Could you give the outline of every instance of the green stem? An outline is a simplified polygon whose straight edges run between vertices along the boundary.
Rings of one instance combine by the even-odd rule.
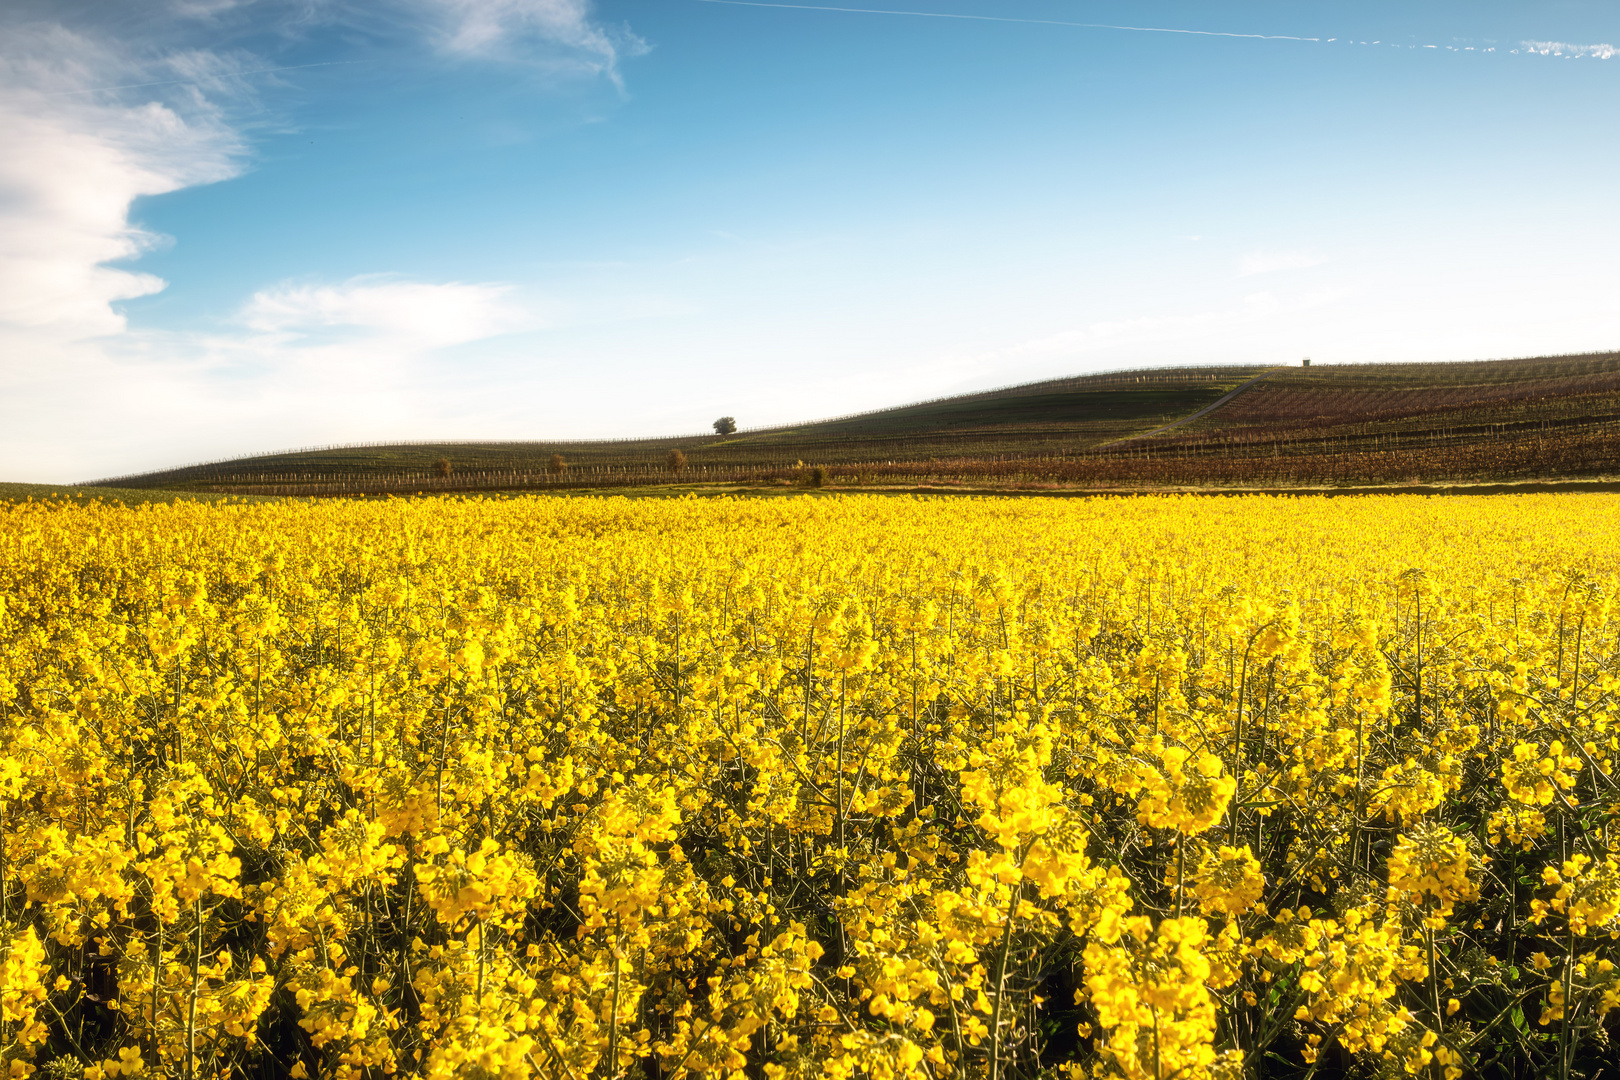
[[[609,1080],[613,1080],[618,1076],[619,1070],[618,1062],[620,979],[620,956],[616,941],[613,945],[613,980],[608,1061],[609,1070],[608,1075]]]
[[[1184,905],[1185,837],[1178,834],[1176,838],[1177,853],[1176,915],[1178,919],[1182,917]]]
[[[1010,940],[1021,892],[1023,862],[1028,853],[1027,848],[1020,860],[1020,882],[1011,886],[1011,897],[1006,916],[997,967],[996,994],[991,1027],[990,1080],[1001,1080],[1001,1031],[1000,1026],[1005,996],[1005,978],[1010,949]]]
[[[1564,992],[1562,1023],[1559,1050],[1559,1080],[1569,1080],[1573,1062],[1573,1026],[1572,1022],[1574,1009],[1573,994],[1573,972],[1575,961],[1573,927],[1566,931],[1566,953],[1563,976]]]
[[[195,1080],[196,1073],[195,1056],[195,1041],[196,1017],[200,964],[203,945],[204,922],[201,899],[199,895],[196,905],[197,926],[195,947],[191,967],[191,984],[188,1007],[187,1030],[187,1080]]]
[[[159,1036],[159,1001],[163,952],[163,926],[161,914],[157,918],[157,926],[153,964],[154,970],[152,986],[152,1015],[151,1050],[155,1064],[158,1060],[160,1043]]]

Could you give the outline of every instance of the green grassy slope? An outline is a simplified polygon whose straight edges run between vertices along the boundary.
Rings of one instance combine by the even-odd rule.
[[[941,459],[1070,454],[1136,432],[1145,431],[1209,404],[1263,368],[1219,368],[1134,372],[1056,380],[787,427],[741,432],[728,437],[698,435],[638,440],[433,443],[343,447],[273,454],[119,478],[110,482],[142,488],[251,490],[254,486],[345,479],[356,482],[430,480],[435,460],[449,459],[458,475],[544,472],[553,454],[563,455],[573,476],[589,476],[591,470],[659,469],[670,448],[682,449],[692,468],[791,468],[797,462],[832,465],[886,459]]]
[[[341,447],[266,455],[106,481],[128,488],[293,495],[643,484],[680,480],[687,483],[786,483],[803,479],[807,466],[822,466],[839,480],[914,482],[924,476],[1000,478],[998,482],[1239,484],[1252,475],[1285,482],[1583,476],[1620,472],[1620,353],[1467,363],[1148,370],[1051,380],[843,417],[735,434],[588,442],[431,443]],[[678,477],[667,474],[663,461],[672,448],[685,452],[688,470]],[[435,478],[432,464],[443,457],[454,465],[450,480]],[[562,476],[546,471],[554,453],[569,463]]]

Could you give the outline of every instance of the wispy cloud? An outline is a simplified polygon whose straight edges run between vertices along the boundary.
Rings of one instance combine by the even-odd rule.
[[[162,465],[187,456],[175,447],[254,448],[348,438],[412,437],[418,431],[466,434],[478,430],[476,419],[509,399],[514,380],[504,380],[502,392],[492,394],[486,372],[456,350],[543,325],[543,320],[505,284],[414,281],[379,275],[332,283],[284,283],[261,290],[217,329],[174,331],[135,329],[91,340],[55,341],[46,336],[0,332],[0,341],[28,348],[32,364],[0,372],[0,453],[13,476],[63,480]]]
[[[1272,273],[1281,271],[1303,269],[1321,265],[1327,261],[1323,256],[1307,251],[1258,251],[1246,254],[1238,261],[1238,276],[1245,277]]]
[[[211,446],[325,437],[333,430],[369,432],[442,422],[467,402],[444,352],[539,325],[531,310],[503,284],[414,281],[388,276],[269,285],[214,330],[174,332],[129,327],[121,302],[163,291],[168,283],[128,262],[167,242],[130,219],[135,200],[232,178],[251,160],[247,131],[264,120],[257,75],[362,61],[287,64],[231,46],[236,16],[250,7],[292,11],[302,0],[174,0],[132,10],[118,37],[63,25],[46,1],[29,11],[0,9],[0,257],[0,456],[9,478],[63,479],[120,465],[163,464],[178,439]],[[320,0],[297,9],[300,25],[402,26],[458,57],[520,61],[583,77],[616,76],[619,59],[644,47],[637,38],[598,25],[587,0],[387,0],[355,20],[356,0]],[[194,47],[205,29],[211,46]]]
[[[78,93],[98,86],[173,80],[174,68],[58,25],[9,23],[0,27],[0,190],[0,453],[12,475],[64,478],[60,470],[95,458],[106,444],[131,433],[118,419],[144,404],[149,388],[167,381],[151,363],[130,364],[115,356],[110,347],[128,334],[119,302],[161,291],[167,284],[157,276],[116,265],[165,242],[129,220],[133,200],[228,178],[240,170],[244,143],[218,107],[194,90],[132,98],[116,93]]]
[[[1607,60],[1620,56],[1620,48],[1610,44],[1575,44],[1552,41],[1538,41],[1528,40],[1521,43],[1521,48],[1526,52],[1544,55],[1602,59]]]
[[[35,394],[71,395],[79,408],[69,417],[52,417],[55,470],[76,469],[79,475],[154,467],[176,460],[175,445],[246,449],[324,441],[339,431],[348,439],[403,437],[414,431],[467,430],[467,416],[490,410],[485,380],[464,378],[468,369],[449,351],[540,324],[501,284],[433,283],[373,275],[335,283],[283,283],[257,292],[225,326],[213,331],[134,330],[72,354],[70,366],[37,376],[28,390]],[[18,415],[16,435],[40,438],[40,425]]]
[[[248,425],[264,430],[264,440],[277,441],[276,431],[315,435],[320,431],[353,430],[365,437],[444,420],[445,409],[467,390],[456,386],[458,365],[441,361],[447,350],[542,326],[542,320],[502,283],[422,282],[386,275],[369,275],[334,283],[286,282],[258,291],[221,331],[130,334],[120,348],[131,355],[144,353],[178,365],[177,394],[193,403],[186,421],[193,428],[216,433],[225,426]]]
[[[137,256],[162,240],[130,223],[128,211],[133,199],[225,179],[238,171],[243,145],[217,108],[195,95],[167,103],[148,101],[137,104],[61,93],[113,76],[134,79],[151,68],[128,61],[119,52],[58,27],[11,27],[0,56],[0,142],[7,146],[0,168],[0,324],[71,338],[121,331],[124,319],[111,307],[115,302],[160,291],[164,283],[150,275],[106,265]]]
[[[457,393],[451,367],[431,363],[442,351],[537,325],[503,284],[435,283],[379,275],[332,283],[288,282],[261,289],[219,330],[170,332],[130,328],[120,303],[161,292],[168,283],[127,263],[168,241],[131,221],[134,201],[239,175],[248,157],[248,145],[234,118],[250,97],[238,76],[268,66],[249,54],[113,42],[50,23],[6,23],[0,26],[0,233],[0,455],[9,478],[67,479],[155,453],[167,459],[176,438],[216,446],[247,437],[270,443],[354,427],[362,431],[445,415]]]
[[[626,29],[612,29],[595,21],[589,0],[412,0],[433,19],[441,48],[452,54],[471,57],[529,58],[599,74],[618,80],[619,59],[648,51],[644,41]],[[533,51],[536,45],[543,47],[538,57]]]
[[[318,342],[332,331],[362,331],[367,340],[394,350],[403,343],[415,354],[534,326],[530,313],[511,299],[512,288],[506,284],[425,283],[372,274],[335,284],[284,283],[257,292],[241,311],[238,321],[250,331],[278,344]]]
[[[204,20],[213,19],[227,12],[240,7],[252,0],[171,0],[169,10],[178,17]]]

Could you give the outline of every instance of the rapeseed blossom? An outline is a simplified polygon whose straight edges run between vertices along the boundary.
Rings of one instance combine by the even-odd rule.
[[[1620,499],[1534,495],[1509,499],[733,500],[513,499],[0,509],[0,1074],[11,1076],[551,1077],[1002,1078],[1066,1075],[1148,1080],[1306,1073],[1329,1060],[1355,1075],[1464,1076],[1496,1057],[1578,1072],[1606,1054],[1620,990],[1620,807],[1616,590]]]

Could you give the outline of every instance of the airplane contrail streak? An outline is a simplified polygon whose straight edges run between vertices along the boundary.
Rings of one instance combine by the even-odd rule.
[[[935,18],[974,21],[1043,25],[1124,31],[1268,40],[1319,42],[1321,38],[1287,35],[1276,35],[1091,23],[1058,20],[884,9],[870,9],[836,6],[768,2],[764,0],[696,0],[700,2],[739,6]]]

